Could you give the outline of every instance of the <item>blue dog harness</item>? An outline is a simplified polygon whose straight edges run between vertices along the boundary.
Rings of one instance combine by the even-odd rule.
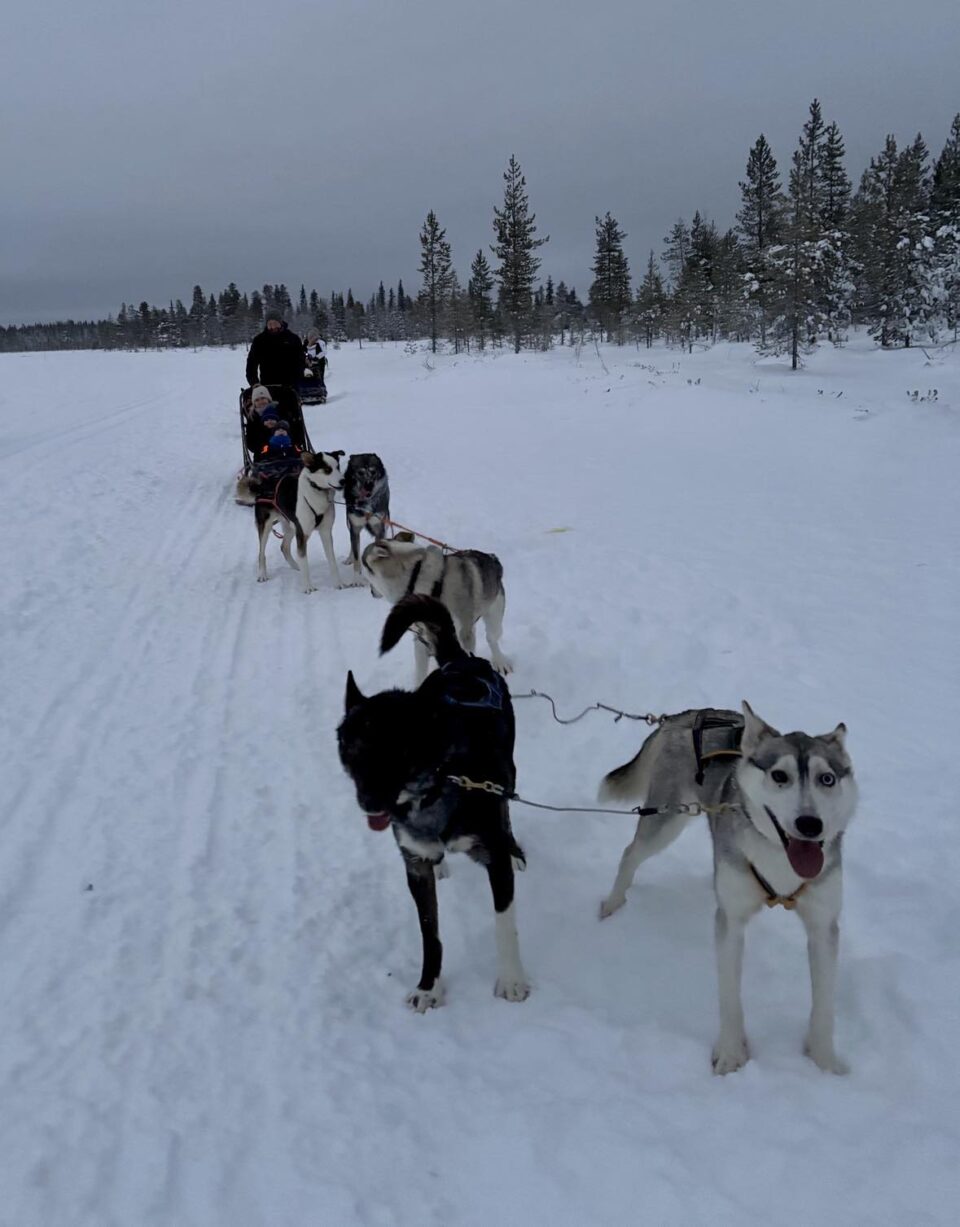
[[[492,674],[488,677],[482,676],[475,672],[468,663],[465,668],[463,662],[450,662],[442,667],[439,671],[444,677],[443,701],[453,705],[475,708],[485,708],[499,711],[503,710],[507,696],[506,684],[498,674]]]

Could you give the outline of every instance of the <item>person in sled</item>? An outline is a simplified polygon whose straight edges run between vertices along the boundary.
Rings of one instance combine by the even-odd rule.
[[[300,449],[295,446],[289,434],[289,424],[283,420],[277,420],[273,414],[269,419],[265,418],[265,424],[271,432],[270,436],[261,453],[264,458],[271,460],[290,460],[299,455]]]
[[[275,414],[271,411],[266,421],[266,427],[270,432],[269,437],[261,449],[256,464],[256,471],[261,481],[269,483],[289,473],[299,472],[301,465],[301,449],[295,445],[289,433],[289,424],[283,420],[275,420]]]
[[[279,310],[271,309],[266,312],[264,329],[255,336],[249,350],[246,365],[246,376],[248,384],[276,384],[296,388],[303,375],[304,363],[304,350],[300,337],[290,331]]]
[[[278,408],[267,388],[262,385],[256,385],[251,389],[250,406],[247,415],[246,438],[249,451],[254,455],[260,452],[272,433],[275,426],[280,417]]]
[[[325,380],[325,372],[327,365],[327,347],[318,330],[314,328],[308,331],[305,349],[305,358],[306,362],[305,373],[317,379],[324,392],[326,391]]]

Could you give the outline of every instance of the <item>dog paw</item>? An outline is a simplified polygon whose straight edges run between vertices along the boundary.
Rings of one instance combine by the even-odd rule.
[[[748,1045],[745,1036],[730,1042],[719,1040],[713,1051],[712,1058],[712,1067],[715,1075],[725,1075],[736,1071],[743,1067],[749,1059]]]
[[[428,1010],[442,1005],[444,1001],[444,989],[438,980],[433,989],[427,990],[417,988],[407,995],[406,1002],[408,1007],[418,1013],[424,1013]]]
[[[317,588],[313,586],[304,586],[302,590],[305,595],[308,595],[317,591]]]
[[[626,901],[624,897],[618,898],[612,895],[602,902],[599,909],[599,919],[603,920],[610,917],[623,906]]]
[[[823,1046],[812,1043],[808,1038],[804,1047],[805,1055],[811,1059],[824,1072],[842,1076],[850,1072],[849,1065],[838,1057],[831,1046]]]
[[[510,1002],[521,1002],[527,999],[530,993],[530,985],[523,978],[505,977],[497,977],[494,988],[494,995]]]
[[[494,669],[502,675],[508,675],[513,671],[514,667],[510,658],[503,656],[496,656],[491,659],[491,663]]]
[[[527,863],[525,857],[519,857],[514,855],[511,858],[512,865],[514,872],[525,872],[527,868]]]

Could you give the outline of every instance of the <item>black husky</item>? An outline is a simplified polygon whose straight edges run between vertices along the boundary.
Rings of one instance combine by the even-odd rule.
[[[352,564],[356,572],[360,573],[360,538],[362,529],[366,528],[377,541],[384,536],[389,518],[390,491],[386,470],[379,456],[372,453],[351,454],[344,475],[344,499],[346,504],[351,550],[349,557],[344,561]]]
[[[440,979],[442,952],[438,929],[435,871],[448,851],[462,851],[487,868],[494,900],[498,973],[494,992],[510,1001],[523,1001],[530,991],[520,959],[514,913],[514,861],[521,868],[526,862],[511,830],[507,798],[515,789],[514,743],[515,722],[508,686],[486,661],[466,653],[457,640],[451,616],[443,604],[429,596],[409,596],[395,604],[384,625],[380,652],[387,652],[414,623],[433,640],[439,666],[415,692],[395,689],[364,698],[350,673],[347,678],[344,718],[337,731],[341,761],[355,784],[358,802],[375,832],[391,827],[404,859],[409,889],[416,903],[423,941],[423,966],[419,983],[406,1002],[420,1013],[443,1002],[443,988]],[[466,789],[452,777],[494,786],[498,791]]]

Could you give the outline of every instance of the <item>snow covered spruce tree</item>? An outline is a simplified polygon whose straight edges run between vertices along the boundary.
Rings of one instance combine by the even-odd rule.
[[[772,271],[769,266],[769,249],[780,243],[786,203],[781,187],[777,164],[766,138],[761,134],[750,151],[746,169],[746,180],[740,182],[742,204],[737,218],[746,268],[745,277],[746,291],[754,308],[754,324],[762,346],[766,343],[768,302],[771,292]]]
[[[918,333],[926,332],[935,318],[932,283],[935,271],[928,175],[926,171],[927,150],[921,135],[900,152],[895,137],[888,134],[883,151],[869,163],[851,207],[851,235],[857,262],[857,309],[860,320],[868,325],[883,348],[909,346]]]
[[[667,296],[660,273],[655,260],[654,253],[651,249],[644,278],[638,290],[635,305],[635,318],[638,335],[643,337],[647,348],[651,347],[655,338],[660,335],[667,305]]]
[[[825,127],[819,103],[815,98],[793,157],[789,180],[789,203],[785,220],[782,225],[782,241],[769,249],[769,265],[773,275],[767,305],[769,317],[763,352],[790,352],[792,369],[797,370],[801,351],[807,353],[815,346],[819,335],[826,330],[826,317],[823,309],[825,253],[829,245],[823,226],[823,155],[825,140]]]
[[[474,329],[481,352],[485,349],[486,341],[491,331],[491,323],[493,311],[491,292],[494,284],[493,275],[482,249],[477,252],[471,265],[471,275],[468,284],[468,293]]]
[[[530,213],[525,180],[516,157],[511,155],[504,177],[505,184],[503,209],[494,208],[494,228],[497,240],[492,250],[500,262],[495,274],[499,287],[499,308],[504,327],[513,337],[515,352],[519,353],[525,335],[530,331],[533,311],[532,291],[541,260],[533,253],[550,238],[536,239],[535,215]]]
[[[951,330],[955,340],[960,332],[960,113],[953,120],[946,144],[934,167],[931,189],[930,210],[935,242],[935,262],[934,289],[938,309],[947,328]]]
[[[596,246],[593,266],[594,280],[589,291],[589,303],[596,322],[608,341],[614,335],[618,344],[623,344],[623,325],[626,313],[631,303],[631,281],[628,261],[623,250],[623,241],[626,236],[608,210],[603,219],[595,217]]]
[[[823,244],[820,281],[820,304],[829,341],[838,343],[844,340],[846,326],[850,320],[853,291],[850,246],[850,206],[851,184],[844,165],[844,142],[836,123],[832,122],[825,129],[820,160],[819,205],[820,221]]]
[[[419,236],[421,247],[421,259],[419,270],[422,275],[422,283],[418,298],[419,304],[429,331],[432,352],[436,352],[438,337],[443,319],[443,314],[453,286],[453,276],[450,244],[446,239],[446,231],[439,226],[435,213],[431,210],[428,214]]]

